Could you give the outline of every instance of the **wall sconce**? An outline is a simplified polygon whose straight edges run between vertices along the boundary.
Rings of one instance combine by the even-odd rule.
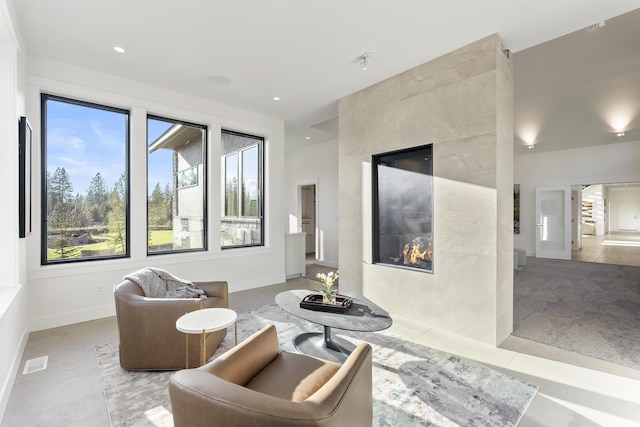
[[[524,126],[518,133],[521,139],[525,146],[527,146],[529,150],[533,149],[535,146],[539,131],[539,127],[535,125],[530,124]]]

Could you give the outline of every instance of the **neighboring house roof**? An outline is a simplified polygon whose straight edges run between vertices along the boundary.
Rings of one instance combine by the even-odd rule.
[[[187,145],[191,142],[197,141],[201,141],[202,137],[202,130],[197,128],[181,125],[183,124],[174,124],[149,146],[149,152],[152,153],[159,149],[163,149],[178,150],[182,147]]]

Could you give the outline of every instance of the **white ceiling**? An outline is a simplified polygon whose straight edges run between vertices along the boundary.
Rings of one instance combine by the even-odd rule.
[[[514,55],[514,101],[516,154],[529,151],[524,145],[526,139],[533,136],[536,146],[532,152],[544,151],[640,140],[640,9],[604,21],[590,30],[582,29],[564,36],[519,52]],[[625,131],[625,136],[616,136],[618,130]]]
[[[338,99],[493,33],[499,33],[515,56],[516,126],[543,119],[542,127],[559,120],[558,110],[570,105],[571,118],[561,122],[572,131],[588,131],[575,126],[580,114],[591,107],[580,102],[590,99],[549,99],[547,88],[556,96],[576,82],[582,89],[594,87],[586,77],[599,77],[596,70],[602,61],[588,52],[600,45],[593,43],[581,47],[581,52],[545,54],[534,46],[602,21],[608,24],[589,35],[599,37],[616,29],[608,20],[638,7],[638,0],[426,0],[422,1],[380,0],[251,0],[6,0],[18,17],[17,26],[28,53],[132,79],[283,119],[286,123],[286,147],[291,149],[336,138]],[[630,42],[635,42],[635,58],[628,58],[622,48],[607,52],[606,63],[613,59],[626,58],[620,67],[633,66],[638,77],[638,16],[636,12],[636,29]],[[574,71],[552,78],[554,68],[570,61],[578,53],[587,55]],[[539,130],[539,150],[548,149],[567,138],[554,136],[553,131]],[[365,52],[373,52],[370,67],[365,71],[360,70],[359,57]],[[220,75],[232,81],[227,85],[213,84],[208,80],[220,80]],[[114,53],[114,45],[127,49],[124,54]],[[602,83],[598,88],[601,95],[610,87]],[[535,84],[522,86],[530,78]],[[544,88],[546,82],[554,82],[551,87]],[[516,151],[522,142],[516,138]],[[640,100],[635,86],[635,101]]]

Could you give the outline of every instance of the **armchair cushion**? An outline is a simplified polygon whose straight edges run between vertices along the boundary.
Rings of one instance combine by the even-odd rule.
[[[297,402],[304,401],[324,385],[340,368],[339,364],[298,354],[281,352],[274,361],[267,366],[247,384],[247,388],[272,396]]]

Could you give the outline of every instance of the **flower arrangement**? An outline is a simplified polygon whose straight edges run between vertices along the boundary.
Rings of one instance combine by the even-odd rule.
[[[336,270],[335,273],[332,271],[326,274],[324,273],[320,273],[316,274],[316,278],[320,280],[323,284],[323,290],[322,288],[323,296],[325,301],[333,301],[333,295],[332,288],[334,283],[338,278],[340,274],[340,270]]]

